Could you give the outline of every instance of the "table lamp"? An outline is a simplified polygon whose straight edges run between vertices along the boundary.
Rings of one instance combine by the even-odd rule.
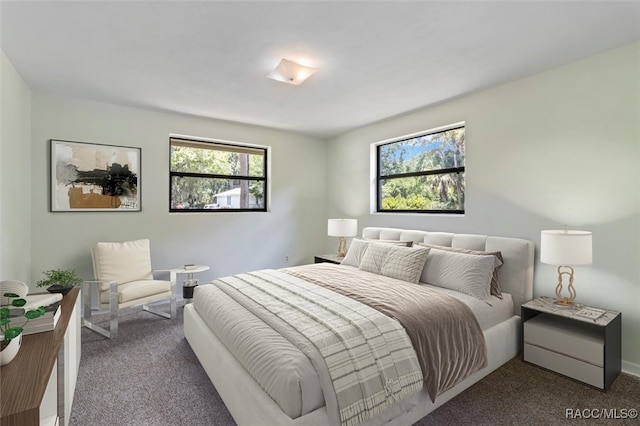
[[[346,242],[346,237],[352,237],[357,235],[357,219],[328,219],[328,235],[330,236],[339,237],[338,256],[343,257],[345,256],[347,251]]]
[[[576,292],[573,286],[574,275],[574,271],[571,265],[583,265],[592,263],[592,233],[587,231],[565,230],[543,230],[541,233],[541,250],[540,259],[542,263],[554,265],[558,265],[558,283],[555,290],[556,296],[555,304],[562,306],[571,306],[576,296]],[[569,282],[568,289],[569,297],[562,296],[563,284],[563,275],[568,276]]]

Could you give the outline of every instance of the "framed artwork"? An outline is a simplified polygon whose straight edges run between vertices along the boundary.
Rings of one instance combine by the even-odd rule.
[[[51,212],[124,211],[141,211],[140,171],[141,167],[141,148],[55,140],[51,140]]]

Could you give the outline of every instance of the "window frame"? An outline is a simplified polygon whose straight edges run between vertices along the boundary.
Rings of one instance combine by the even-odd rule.
[[[381,175],[381,158],[380,153],[381,147],[392,144],[402,142],[421,137],[458,129],[465,129],[465,137],[466,135],[466,126],[464,122],[460,122],[454,124],[399,137],[394,139],[381,142],[375,144],[375,213],[407,213],[430,214],[442,214],[465,215],[464,202],[462,209],[441,210],[435,209],[382,209],[382,182],[395,179],[426,176],[443,175],[454,173],[465,175],[465,200],[466,198],[466,177],[465,173],[466,159],[465,153],[465,164],[462,166],[450,168],[440,169],[385,175]],[[466,152],[466,136],[465,138],[465,152]]]
[[[270,147],[230,141],[173,135],[170,135],[169,142],[169,213],[200,213],[269,212],[270,196],[269,185],[270,181],[269,164]],[[263,196],[263,206],[260,208],[223,208],[219,209],[191,208],[185,209],[173,208],[172,195],[172,183],[174,177],[186,177],[201,178],[252,181],[263,182],[264,193]],[[176,172],[171,170],[172,155],[171,151],[174,141],[183,143],[182,147],[189,144],[198,145],[209,144],[222,147],[228,147],[227,151],[235,152],[250,151],[262,151],[263,159],[263,167],[264,173],[260,176],[247,176],[192,172]],[[219,149],[216,151],[225,151],[225,149]],[[200,148],[203,149],[211,149],[216,150],[213,148]]]

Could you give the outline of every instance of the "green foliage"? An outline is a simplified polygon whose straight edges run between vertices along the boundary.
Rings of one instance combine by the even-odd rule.
[[[52,269],[44,272],[46,278],[39,280],[36,284],[36,286],[41,287],[47,287],[53,285],[58,285],[62,287],[72,287],[76,285],[80,285],[83,281],[76,273],[75,270],[70,270]]]
[[[171,193],[172,209],[180,205],[184,208],[203,208],[208,204],[216,204],[215,195],[239,186],[254,197],[258,205],[264,205],[264,183],[260,181],[251,181],[244,179],[236,179],[240,177],[264,177],[265,173],[263,155],[180,146],[171,146],[170,168],[172,172],[205,174],[211,176],[173,176],[171,180]]]
[[[379,172],[382,178],[380,190],[383,210],[464,210],[464,194],[465,188],[464,179],[465,143],[464,128],[458,128],[379,146]],[[431,174],[431,172],[456,168],[458,172],[446,172]],[[414,176],[396,176],[409,173],[417,174],[428,171],[430,174]]]
[[[15,321],[20,317],[11,317],[11,310],[8,306],[19,308],[26,304],[26,299],[19,298],[18,294],[7,292],[2,295],[8,299],[8,305],[0,307],[0,333],[4,337],[0,345],[2,350],[8,345],[10,341],[18,337],[22,332],[24,327],[30,319],[35,319],[45,314],[45,307],[40,307],[34,310],[25,311],[24,315],[25,321],[19,326],[12,325],[12,320]]]

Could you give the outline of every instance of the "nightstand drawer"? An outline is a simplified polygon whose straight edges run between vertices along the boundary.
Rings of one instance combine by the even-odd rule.
[[[524,360],[538,365],[553,371],[583,382],[599,388],[604,388],[604,369],[580,360],[525,343],[524,346]]]
[[[587,324],[575,321],[565,321],[559,318],[542,313],[524,322],[524,343],[542,348],[600,367],[604,366],[604,341],[602,335],[595,329],[589,328]]]

